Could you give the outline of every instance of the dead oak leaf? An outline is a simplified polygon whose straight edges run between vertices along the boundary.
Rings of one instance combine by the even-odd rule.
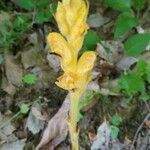
[[[61,107],[57,113],[55,115],[48,123],[47,127],[44,132],[42,138],[40,142],[36,148],[36,150],[39,150],[43,148],[44,146],[44,150],[55,150],[53,149],[63,141],[65,140],[68,133],[68,124],[67,124],[69,108],[70,108],[70,104],[69,95],[67,95],[67,96]]]

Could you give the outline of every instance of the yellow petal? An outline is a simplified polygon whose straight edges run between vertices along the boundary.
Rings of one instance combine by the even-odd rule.
[[[78,11],[82,4],[82,0],[69,0],[68,2],[68,0],[64,2],[64,4],[66,12],[66,18],[67,22],[69,25],[70,29],[72,29],[72,25],[73,26],[75,22],[77,17],[79,17],[78,12],[80,11]]]
[[[84,39],[84,35],[86,34],[88,27],[86,23],[79,23],[81,24],[77,24],[73,27],[71,35],[69,40],[68,40],[71,45],[72,45],[76,52],[80,52],[79,51],[81,48],[83,44]]]
[[[82,5],[76,15],[76,19],[75,23],[72,27],[71,34],[71,38],[73,41],[76,37],[80,36],[84,36],[83,33],[87,31],[87,23],[86,25],[87,11],[88,11],[86,6],[85,2],[82,2]]]
[[[81,5],[82,1],[85,1],[83,0],[63,0],[63,4],[66,6],[70,6],[70,8],[75,9],[73,8],[78,9]]]
[[[57,10],[55,16],[59,29],[61,33],[65,36],[67,36],[70,32],[69,26],[66,19],[66,10],[63,4],[59,2],[58,1],[58,5]]]
[[[77,88],[77,84],[79,79],[78,75],[75,73],[70,72],[66,72],[61,76],[59,77],[57,83],[56,81],[57,86],[58,86],[66,90],[72,90]]]
[[[87,15],[89,10],[88,5],[88,1],[86,4],[86,1],[82,1],[81,6],[80,6],[78,11],[77,14],[77,18],[76,18],[78,21],[76,22],[79,22],[79,19],[81,21],[86,22],[87,18]]]
[[[87,51],[86,53],[85,51],[79,59],[77,66],[77,71],[79,74],[83,74],[84,75],[92,70],[94,66],[94,63],[96,59],[96,53],[92,51]]]
[[[68,39],[71,44],[73,45],[74,49],[78,52],[81,48],[83,43],[84,37],[87,31],[88,27],[87,23],[86,22],[87,14],[88,10],[86,5],[84,1],[82,1],[82,4],[78,12],[77,13],[75,23],[71,28],[72,29],[71,32],[70,38]]]
[[[61,57],[61,66],[64,71],[70,64],[74,59],[74,58],[71,48],[67,42],[63,37],[61,34],[54,32],[52,33],[50,33],[47,38],[48,44],[50,45],[51,49],[51,51],[57,54]]]

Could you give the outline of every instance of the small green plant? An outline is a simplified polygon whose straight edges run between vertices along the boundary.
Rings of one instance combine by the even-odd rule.
[[[23,82],[29,85],[35,84],[37,80],[37,79],[36,75],[32,74],[28,73],[30,74],[27,74],[22,78]]]
[[[134,96],[138,94],[142,100],[148,100],[150,96],[149,95],[146,89],[146,83],[150,84],[150,66],[147,62],[143,60],[139,60],[134,69],[124,74],[119,81],[120,88],[122,89],[125,94],[131,97],[132,96]]]
[[[120,14],[116,20],[114,33],[114,37],[117,39],[119,38],[127,32],[131,30],[134,27],[138,25],[138,19],[140,11],[143,9],[145,1],[143,0],[104,0],[104,3],[108,6],[114,9],[115,10],[120,11]],[[134,11],[135,10],[137,11]]]
[[[114,141],[118,136],[119,131],[119,127],[122,121],[121,115],[120,117],[118,114],[114,114],[116,115],[112,116],[111,121],[111,136]]]
[[[33,22],[39,24],[43,24],[41,23],[47,22],[52,19],[54,13],[55,13],[57,6],[58,5],[54,2],[51,1],[53,0],[16,0],[16,3],[22,8],[26,10],[34,12],[33,13]]]
[[[22,114],[23,115],[27,114],[30,108],[31,104],[23,104],[20,106],[20,110],[15,114],[8,120],[5,122],[0,124],[0,130],[3,128],[9,123],[15,119]]]
[[[32,30],[33,24],[40,24],[40,25],[51,20],[56,10],[57,6],[58,5],[54,2],[47,0],[16,0],[15,3],[17,5],[21,7],[23,9],[22,10],[18,12],[14,12],[13,8],[16,6],[9,5],[13,3],[7,3],[7,5],[11,7],[8,9],[4,7],[6,5],[6,2],[0,2],[1,6],[3,11],[0,12],[0,52],[12,51],[15,48],[20,49],[20,47],[18,46],[23,45],[20,43],[23,43],[27,33]],[[26,11],[28,12],[23,12]]]
[[[105,4],[115,10],[120,12],[115,22],[114,31],[114,37],[115,39],[119,39],[121,38],[132,29],[137,26],[140,25],[139,14],[140,16],[140,11],[144,8],[145,0],[103,0]],[[150,41],[150,33],[144,33],[142,34],[135,34],[130,36],[127,40],[124,45],[125,52],[129,55],[133,56],[137,56],[143,52],[146,48]]]
[[[4,123],[0,123],[0,130],[3,128],[9,123],[18,117],[22,115],[26,115],[29,111],[32,105],[37,102],[41,102],[39,101],[41,100],[37,99],[33,101],[26,104],[27,103],[23,103],[19,108],[20,108],[18,112],[16,113],[9,119],[5,122]]]
[[[5,12],[1,12],[0,17],[1,18],[0,25],[0,52],[4,52],[6,50],[8,51],[12,49],[13,46],[17,46],[18,44],[19,43],[23,41],[23,40],[19,38],[22,37],[24,34],[25,33],[30,30],[31,25],[28,17],[20,13],[21,14],[15,14],[17,15],[13,16]]]
[[[20,108],[20,112],[23,114],[27,114],[30,108],[29,109],[29,105],[25,104],[22,104]]]

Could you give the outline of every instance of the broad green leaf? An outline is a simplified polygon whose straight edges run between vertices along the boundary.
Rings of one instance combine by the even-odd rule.
[[[57,4],[58,3],[54,2],[50,4],[50,12],[54,15],[56,12],[57,8]]]
[[[35,6],[34,4],[34,0],[16,0],[16,3],[21,7],[28,10],[32,10]]]
[[[115,23],[115,27],[114,36],[117,40],[119,38],[127,32],[138,24],[138,22],[137,18],[132,15],[131,13],[127,12],[123,12],[123,13],[119,15]]]
[[[37,79],[36,75],[32,74],[28,74],[24,76],[22,80],[23,80],[24,83],[29,84],[31,85],[36,83]]]
[[[130,95],[131,94],[137,94],[139,92],[144,93],[145,91],[145,83],[143,79],[135,73],[130,73],[128,74],[123,76],[119,81],[119,85],[120,85],[122,89],[126,91],[126,93]]]
[[[119,126],[122,121],[122,118],[117,114],[115,114],[111,119],[111,123],[116,126]]]
[[[100,38],[99,37],[95,32],[89,31],[85,36],[84,43],[84,47],[85,49],[83,50],[95,50],[98,42],[100,42]]]
[[[49,7],[50,1],[51,0],[34,0],[37,7],[38,8],[40,8]]]
[[[49,8],[47,9],[38,10],[37,14],[36,12],[35,21],[36,23],[41,24],[45,22],[51,21],[50,20],[52,17],[52,13],[51,13]]]
[[[110,7],[111,7],[116,10],[121,11],[128,11],[131,7],[131,0],[104,0],[104,3],[108,5]]]
[[[142,34],[136,34],[128,38],[126,42],[125,41],[124,46],[126,53],[130,56],[137,56],[144,51],[146,47],[150,42],[150,33],[144,33]]]
[[[139,11],[142,9],[143,9],[145,1],[146,0],[133,0],[133,3],[136,10]]]
[[[117,139],[119,131],[119,128],[115,126],[112,125],[111,128],[111,136],[113,140]]]
[[[148,101],[150,98],[150,96],[146,93],[142,93],[139,98],[140,100],[144,101]]]
[[[22,32],[22,33],[28,30],[31,24],[28,17],[24,15],[20,14],[18,15],[17,15],[13,23],[15,30],[16,31],[20,33]]]

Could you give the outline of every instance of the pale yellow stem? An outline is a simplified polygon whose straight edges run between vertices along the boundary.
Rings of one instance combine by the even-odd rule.
[[[78,107],[81,95],[82,95],[82,93],[78,91],[74,91],[76,92],[70,92],[71,104],[70,110],[69,121],[69,129],[70,135],[72,146],[72,150],[79,150],[79,141],[78,143],[79,136],[78,138],[79,134],[79,130],[77,126],[78,120]]]

